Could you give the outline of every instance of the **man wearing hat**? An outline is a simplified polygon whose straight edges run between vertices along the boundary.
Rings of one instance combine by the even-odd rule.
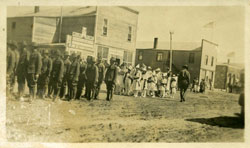
[[[50,74],[52,70],[52,61],[49,57],[48,55],[49,53],[47,49],[45,49],[43,53],[42,63],[41,74],[39,75],[37,87],[38,92],[38,96],[43,99],[44,99],[45,95],[46,91],[47,92],[49,80]]]
[[[16,58],[15,60],[14,46],[16,45],[13,45],[12,41],[9,41],[7,44],[7,68],[6,73],[7,71],[6,75],[7,89],[7,95],[12,95],[12,91],[11,93],[12,88],[11,88],[14,75],[15,64]]]
[[[107,96],[106,100],[108,101],[112,100],[114,90],[115,86],[116,78],[117,78],[118,70],[117,66],[115,65],[116,59],[113,57],[111,57],[110,62],[110,64],[108,68],[107,69],[105,76],[105,81],[107,88]]]
[[[69,52],[67,51],[65,51],[64,56],[64,67],[63,76],[62,83],[60,91],[60,98],[64,98],[63,99],[65,98],[67,85],[68,80],[68,76],[69,70],[71,63],[69,59]],[[69,89],[68,92],[67,94],[69,94]]]
[[[23,96],[25,91],[25,86],[27,75],[27,71],[28,63],[30,55],[30,53],[26,48],[27,44],[24,40],[23,42],[20,42],[18,48],[19,46],[20,52],[20,56],[16,71],[18,87],[18,96],[20,100],[23,100]]]
[[[80,67],[80,71],[79,78],[78,82],[77,87],[76,99],[79,100],[81,98],[83,89],[85,85],[86,79],[86,73],[85,75],[87,65],[86,62],[85,62],[83,57],[79,59]]]
[[[58,97],[60,90],[62,82],[63,75],[64,69],[64,65],[63,61],[61,57],[61,54],[59,50],[56,50],[55,55],[55,61],[54,59],[51,73],[51,77],[53,89],[54,92],[53,101],[55,101],[59,98]]]
[[[102,57],[99,56],[97,61],[96,65],[98,68],[98,82],[96,88],[95,96],[94,96],[95,98],[93,99],[98,99],[99,93],[101,86],[102,83],[104,79],[105,73],[105,65],[103,64]]]
[[[37,82],[39,75],[41,72],[42,63],[42,59],[41,54],[37,51],[36,46],[34,43],[31,43],[28,47],[32,52],[30,56],[29,63],[28,61],[27,77],[29,90],[30,96],[30,101],[34,99],[35,99],[36,95],[35,89],[37,84]]]
[[[98,77],[99,71],[98,73],[98,68],[95,64],[95,60],[94,57],[90,56],[88,56],[87,59],[86,77],[86,96],[87,100],[90,100],[95,97],[95,92],[98,81]]]
[[[180,98],[181,98],[180,102],[186,101],[185,100],[185,96],[186,90],[187,90],[190,83],[190,74],[188,70],[188,66],[186,65],[184,65],[182,70],[180,72],[178,78],[178,85],[180,89]]]
[[[68,77],[69,75],[68,81],[69,97],[68,99],[69,101],[76,98],[77,85],[78,83],[80,71],[80,66],[76,53],[71,54],[72,62],[69,68],[69,70]]]

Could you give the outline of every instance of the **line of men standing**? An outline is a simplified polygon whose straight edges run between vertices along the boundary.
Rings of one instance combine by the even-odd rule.
[[[79,99],[81,98],[84,87],[86,87],[84,96],[89,100],[94,99],[98,99],[99,94],[101,85],[104,80],[107,87],[107,101],[112,99],[118,69],[115,63],[116,59],[111,57],[110,64],[106,69],[100,56],[96,62],[94,57],[90,56],[87,57],[86,62],[81,56],[74,53],[70,55],[66,51],[63,56],[59,50],[55,50],[55,54],[49,54],[48,50],[42,50],[39,52],[36,45],[34,43],[28,44],[25,42],[18,43],[10,40],[7,44],[7,96],[14,96],[13,88],[17,78],[18,88],[18,93],[17,97],[21,100],[24,100],[24,94],[26,82],[27,81],[29,89],[29,101],[31,101],[37,97],[42,98],[48,97],[53,99],[54,102],[60,98],[68,100]]]

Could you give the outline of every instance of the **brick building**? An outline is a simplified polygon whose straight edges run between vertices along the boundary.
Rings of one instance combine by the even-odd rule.
[[[238,86],[239,87],[242,85],[244,85],[244,66],[240,64],[230,63],[222,63],[224,64],[220,64],[216,65],[216,69],[215,80],[214,88],[219,89],[225,89],[229,92],[237,92],[240,90],[236,90],[237,88],[233,86]],[[232,86],[231,90],[229,90],[229,85],[231,85]]]
[[[191,80],[196,77],[200,79],[198,80],[205,79],[208,83],[210,79],[214,83],[215,70],[217,59],[217,49],[218,45],[214,43],[204,39],[202,39],[201,43],[178,43],[174,42],[173,45],[172,56],[173,54],[172,67],[172,71],[177,74],[182,68],[183,65],[186,64],[189,66],[189,70],[191,74]],[[169,42],[159,42],[159,45],[156,39],[156,43],[139,43],[137,46],[135,63],[140,64],[144,63],[145,65],[150,66],[154,69],[159,68],[163,71],[167,71],[169,68],[170,57]]]
[[[95,56],[99,55],[107,60],[111,57],[115,57],[121,61],[132,64],[134,63],[133,59],[134,59],[136,47],[135,48],[138,16],[139,12],[128,7],[118,6],[89,6],[85,7],[63,7],[62,10],[57,8],[44,11],[39,11],[39,7],[35,7],[35,11],[32,13],[7,18],[7,39],[9,40],[33,42],[44,45],[47,44],[51,46],[55,47],[56,44],[60,43],[60,47],[65,45],[65,50],[70,49],[70,52],[79,52],[84,55],[90,54]],[[84,48],[77,49],[76,47],[67,48],[67,35],[70,35],[74,33],[81,33],[83,27],[86,27],[86,35],[93,38],[84,40]],[[92,42],[87,48],[87,42]],[[77,47],[81,47],[79,42]],[[90,51],[86,52],[88,47]],[[61,15],[62,17],[62,23],[61,20]]]

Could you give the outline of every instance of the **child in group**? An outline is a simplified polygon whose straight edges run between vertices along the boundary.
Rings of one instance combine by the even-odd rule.
[[[171,86],[171,98],[175,98],[174,97],[176,93],[177,82],[177,78],[174,74],[170,81],[172,82],[170,82]]]
[[[148,86],[147,87],[148,82],[147,84],[148,79],[148,75],[146,67],[143,67],[142,70],[142,77],[140,83],[141,81],[141,97],[144,97],[145,98],[147,94],[147,90]]]
[[[158,96],[162,98],[166,97],[166,90],[168,81],[167,78],[167,73],[163,73],[162,75],[162,79],[160,81],[160,87],[159,88],[160,92],[160,96]]]

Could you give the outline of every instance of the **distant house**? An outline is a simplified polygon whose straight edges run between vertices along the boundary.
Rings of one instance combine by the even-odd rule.
[[[136,47],[135,48],[138,16],[139,12],[128,7],[118,6],[99,6],[97,7],[91,6],[85,7],[63,7],[62,10],[58,9],[50,9],[46,11],[39,11],[39,7],[35,7],[35,11],[33,13],[12,17],[8,17],[7,22],[7,39],[9,40],[33,42],[41,44],[50,44],[67,43],[67,35],[70,35],[75,32],[77,33],[81,33],[84,26],[86,29],[87,35],[93,37],[93,47],[91,47],[92,52],[85,52],[81,49],[67,48],[65,49],[70,49],[70,52],[75,52],[75,50],[83,54],[91,54],[95,56],[101,56],[107,61],[111,56],[119,59],[121,63],[125,62],[130,64],[134,63],[133,59],[134,59]],[[62,23],[61,20],[61,11],[62,13]]]
[[[173,73],[177,74],[181,70],[183,65],[187,64],[189,66],[189,70],[191,74],[191,81],[196,77],[200,80],[205,79],[208,83],[210,79],[212,83],[212,86],[214,82],[215,70],[217,59],[217,49],[218,45],[214,43],[204,39],[202,39],[201,43],[173,43],[173,48],[172,53],[173,57],[172,64],[172,69]],[[154,69],[159,68],[163,71],[168,71],[170,62],[170,57],[169,42],[159,42],[159,47],[157,43],[153,43],[149,44],[144,42],[137,44],[135,64],[140,64],[144,63],[145,65],[150,66]]]
[[[214,88],[221,89],[226,89],[228,93],[229,92],[238,92],[234,86],[239,85],[237,86],[244,85],[244,68],[243,64],[229,63],[223,63],[221,64],[216,65],[216,70],[215,81]]]

